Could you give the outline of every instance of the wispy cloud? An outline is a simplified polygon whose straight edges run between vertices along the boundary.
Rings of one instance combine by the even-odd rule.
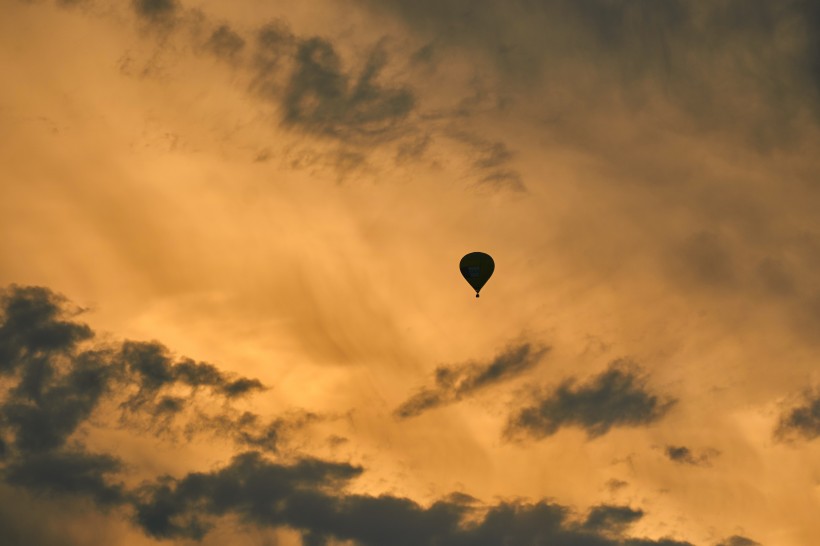
[[[488,362],[471,362],[449,366],[439,366],[435,372],[435,386],[424,388],[400,405],[395,411],[395,415],[401,418],[413,417],[434,408],[454,403],[481,390],[521,375],[539,363],[550,348],[532,343],[524,343],[508,347]]]

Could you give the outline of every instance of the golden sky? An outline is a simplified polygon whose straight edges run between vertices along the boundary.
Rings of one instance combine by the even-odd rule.
[[[334,1],[0,0],[0,485],[0,529],[9,545],[305,545],[809,546],[820,542],[820,203],[820,8],[811,0],[514,0],[338,0]],[[478,300],[457,269],[461,256],[474,250],[492,254],[496,270]]]

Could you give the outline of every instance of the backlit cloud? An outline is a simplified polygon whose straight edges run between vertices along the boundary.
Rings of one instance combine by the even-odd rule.
[[[505,434],[509,437],[524,435],[538,439],[553,435],[563,427],[578,427],[586,431],[589,438],[595,438],[605,434],[613,427],[631,427],[651,425],[661,419],[676,401],[665,398],[648,390],[640,369],[627,361],[613,361],[608,369],[590,380],[576,387],[573,380],[566,381],[553,391],[546,393],[532,405],[519,410],[509,420]]]

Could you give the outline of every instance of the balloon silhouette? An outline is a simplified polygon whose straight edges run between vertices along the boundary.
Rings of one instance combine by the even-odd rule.
[[[460,262],[460,270],[463,276],[476,292],[476,298],[479,298],[479,292],[489,279],[493,273],[494,269],[494,262],[491,256],[485,253],[479,252],[473,252],[464,256]]]

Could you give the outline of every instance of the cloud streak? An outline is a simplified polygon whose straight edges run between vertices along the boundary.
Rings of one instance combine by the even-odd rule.
[[[524,343],[508,347],[488,362],[478,363],[472,362],[449,366],[439,366],[435,371],[435,386],[422,389],[399,406],[393,414],[402,419],[417,416],[432,409],[457,402],[482,390],[517,377],[535,367],[549,351],[548,347],[527,343]]]

